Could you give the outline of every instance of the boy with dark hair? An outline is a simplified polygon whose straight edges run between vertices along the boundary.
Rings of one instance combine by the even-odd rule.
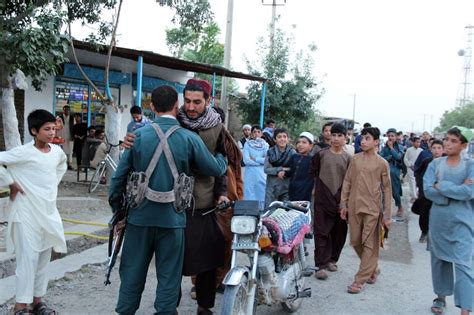
[[[153,122],[143,115],[142,108],[136,105],[131,107],[130,112],[132,117],[132,121],[128,124],[127,128],[127,132],[132,132],[148,124],[152,123]]]
[[[314,144],[312,151],[310,155],[313,156],[322,149],[330,146],[331,136],[331,128],[333,124],[332,122],[328,122],[323,125],[321,132],[320,139],[321,141]]]
[[[272,119],[267,119],[265,123],[265,127],[262,131],[262,139],[264,139],[269,145],[269,147],[273,147],[275,145],[274,136],[274,131],[276,127],[276,124],[274,120]]]
[[[354,141],[354,148],[355,154],[362,152],[362,149],[360,147],[362,136],[360,133],[359,135],[357,135]],[[371,124],[367,122],[363,124],[363,128],[366,128],[371,127]]]
[[[277,200],[280,201],[285,201],[289,199],[289,177],[286,177],[285,172],[289,170],[289,163],[291,156],[296,153],[292,146],[288,143],[289,141],[288,131],[283,128],[277,128],[274,132],[274,137],[275,145],[267,151],[264,164],[264,173],[266,174],[265,199],[265,208],[272,202]]]
[[[423,177],[428,167],[429,163],[434,159],[441,157],[443,154],[444,148],[442,140],[434,140],[431,144],[431,150],[432,156],[427,158],[423,160],[420,166],[415,173],[416,184],[418,189],[418,198],[415,202],[412,207],[412,211],[419,214],[419,223],[421,234],[419,241],[421,243],[427,242],[427,239],[429,227],[429,214],[432,203],[430,200],[425,197],[423,186]]]
[[[404,210],[402,206],[401,200],[402,192],[401,181],[400,177],[403,163],[403,150],[402,146],[398,143],[397,138],[397,132],[395,128],[391,128],[387,130],[387,134],[388,140],[380,153],[381,156],[389,163],[390,167],[390,174],[392,190],[392,195],[395,201],[395,205],[396,205],[398,209],[397,213],[397,217],[403,217]]]
[[[317,279],[324,280],[328,277],[325,270],[333,272],[337,271],[337,262],[345,242],[347,234],[347,224],[340,217],[339,212],[342,184],[352,156],[343,150],[346,140],[347,130],[344,125],[338,123],[331,125],[331,146],[320,151],[313,157],[310,172],[313,176],[315,181],[314,220],[314,232],[315,254],[314,252],[315,265],[318,269],[315,275]]]
[[[314,186],[313,176],[309,172],[312,158],[310,154],[314,141],[314,136],[308,132],[302,132],[299,137],[296,144],[296,150],[297,154],[295,154],[291,157],[289,165],[290,170],[286,172],[286,176],[290,178],[289,191],[289,200],[294,201],[311,201],[312,193]]]
[[[365,283],[374,284],[380,272],[378,264],[381,225],[389,229],[391,222],[391,198],[381,198],[391,194],[390,170],[387,162],[377,154],[379,144],[380,132],[378,128],[370,127],[362,130],[361,148],[363,152],[354,156],[351,161],[345,177],[341,195],[341,208],[340,213],[342,220],[348,220],[351,243],[361,261],[353,283],[348,288],[348,293],[356,294],[361,291]]]
[[[442,314],[446,306],[445,297],[454,293],[455,306],[461,309],[461,314],[466,315],[473,310],[474,284],[473,258],[474,254],[474,181],[474,161],[461,156],[462,151],[466,149],[469,140],[473,135],[472,131],[466,128],[456,126],[448,130],[444,143],[445,152],[447,156],[438,158],[431,162],[423,178],[424,195],[433,202],[430,210],[429,229],[429,249],[431,253],[431,264],[432,278],[434,293],[438,295],[434,300],[431,309],[433,313]]]
[[[51,143],[55,135],[56,119],[51,113],[45,110],[36,110],[28,115],[28,130],[34,138],[31,142],[4,152],[0,152],[0,177],[6,179],[10,187],[11,211],[9,218],[7,241],[7,248],[9,252],[16,254],[16,303],[14,309],[14,314],[50,314],[55,313],[41,300],[47,290],[48,280],[45,272],[51,258],[52,248],[57,253],[66,253],[66,243],[61,218],[56,207],[57,189],[59,183],[67,168],[67,158],[61,148]],[[29,308],[29,304],[33,306],[33,311]]]

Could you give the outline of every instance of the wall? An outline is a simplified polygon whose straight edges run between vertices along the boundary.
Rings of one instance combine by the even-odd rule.
[[[28,89],[25,90],[24,106],[24,126],[27,126],[27,122],[26,120],[29,113],[36,109],[44,109],[53,112],[54,83],[54,77],[50,76],[46,82],[44,83],[41,91],[37,91],[32,87],[30,78],[28,81]],[[25,127],[24,134],[24,143],[27,143],[33,139]]]

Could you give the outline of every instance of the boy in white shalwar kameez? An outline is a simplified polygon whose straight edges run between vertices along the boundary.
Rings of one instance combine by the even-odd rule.
[[[56,314],[54,310],[47,307],[41,299],[46,292],[48,281],[46,277],[46,268],[50,260],[52,249],[60,253],[66,253],[66,244],[62,222],[56,204],[58,185],[67,168],[67,160],[66,156],[59,146],[51,144],[55,133],[55,117],[46,110],[35,110],[28,117],[28,126],[30,133],[35,139],[31,142],[4,152],[0,152],[0,177],[10,186],[11,194],[10,212],[7,239],[7,251],[16,254],[16,302],[13,314]],[[32,304],[33,310],[29,309],[28,304]]]

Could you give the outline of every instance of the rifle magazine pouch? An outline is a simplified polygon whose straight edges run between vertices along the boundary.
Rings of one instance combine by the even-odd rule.
[[[128,178],[126,189],[126,193],[129,198],[131,202],[130,207],[135,208],[139,206],[145,198],[145,194],[148,187],[148,179],[145,172],[132,172]]]
[[[181,173],[175,183],[174,189],[175,197],[174,205],[177,212],[181,212],[187,209],[191,208],[192,201],[193,197],[194,181],[194,177],[188,176],[184,173]]]

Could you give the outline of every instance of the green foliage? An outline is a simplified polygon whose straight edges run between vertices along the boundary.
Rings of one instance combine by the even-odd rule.
[[[300,51],[294,55],[290,48],[294,43],[294,39],[285,35],[284,31],[277,29],[275,33],[273,46],[261,37],[257,40],[258,49],[257,54],[260,58],[255,62],[247,61],[248,71],[253,74],[268,78],[266,93],[264,114],[265,118],[273,118],[279,126],[287,127],[293,137],[303,131],[311,131],[316,134],[320,124],[319,114],[314,107],[324,91],[318,89],[319,83],[312,73],[314,62],[311,55],[316,49],[314,43],[308,47],[307,53]],[[255,124],[259,122],[260,112],[261,92],[262,84],[255,82],[250,84],[247,91],[249,97],[239,102],[238,110],[245,123]]]
[[[198,1],[183,1],[176,4],[174,8],[176,11],[172,21],[177,27],[166,30],[166,43],[172,54],[176,57],[195,62],[214,65],[223,65],[224,57],[224,44],[218,42],[218,37],[221,31],[219,26],[214,20],[214,15],[208,0],[200,0]],[[228,91],[232,92],[238,90],[235,81],[231,79],[227,81],[229,82]],[[212,82],[212,75],[202,74],[198,74],[199,78]],[[222,86],[222,77],[216,77],[216,87]]]
[[[175,14],[172,21],[177,27],[166,30],[166,42],[171,52],[175,57],[197,62],[219,65],[223,63],[224,53],[224,45],[218,42],[217,38],[220,33],[220,28],[214,20],[214,16],[211,10],[208,0],[202,0],[200,1],[183,1],[175,5]]]
[[[461,106],[459,106],[449,111],[445,111],[441,118],[440,125],[436,129],[437,132],[445,131],[455,125],[462,126],[468,128],[474,128],[474,102]]]
[[[63,32],[66,22],[79,20],[84,24],[99,24],[99,31],[95,38],[98,42],[109,34],[110,30],[105,23],[100,21],[103,10],[114,8],[116,0],[67,0],[40,1],[24,0],[22,1],[2,1],[0,8],[0,20],[1,24],[0,33],[0,64],[3,84],[7,75],[12,74],[18,69],[31,78],[34,87],[40,90],[42,82],[49,76],[56,74],[63,63],[67,61],[66,54],[68,47],[68,41],[66,36]]]
[[[211,22],[210,24],[204,27],[201,36],[199,43],[195,49],[189,49],[184,51],[183,55],[184,59],[191,60],[197,62],[208,64],[222,64],[224,56],[224,45],[218,42],[217,37],[220,33],[220,29],[216,22]]]

